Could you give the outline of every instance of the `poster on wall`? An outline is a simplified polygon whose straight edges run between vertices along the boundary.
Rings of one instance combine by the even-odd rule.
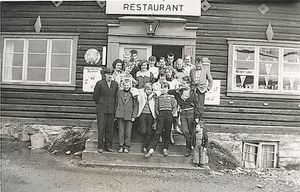
[[[213,80],[213,85],[210,91],[208,91],[205,95],[205,105],[220,105],[220,89],[221,85],[220,80]]]
[[[98,81],[102,79],[101,70],[103,69],[96,67],[84,67],[83,74],[83,92],[93,92],[94,90],[95,85],[97,82]]]
[[[201,0],[106,0],[106,14],[111,14],[134,15],[178,15],[197,16],[201,16]]]

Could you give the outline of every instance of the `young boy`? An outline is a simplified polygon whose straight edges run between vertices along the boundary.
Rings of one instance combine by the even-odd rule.
[[[207,134],[205,130],[205,126],[203,121],[200,121],[196,126],[196,132],[195,136],[196,140],[194,151],[193,163],[197,166],[203,168],[207,167],[208,169],[208,159],[207,152],[208,142],[208,138]]]
[[[149,144],[151,140],[152,132],[152,127],[156,117],[155,112],[155,97],[154,99],[155,94],[153,93],[152,84],[150,83],[146,83],[144,89],[140,91],[140,92],[137,97],[138,105],[139,103],[139,108],[137,117],[139,118],[140,130],[143,135],[143,147],[142,151],[146,154],[148,152]]]
[[[157,123],[156,130],[151,141],[149,145],[150,149],[146,155],[144,156],[147,158],[149,157],[153,154],[156,147],[159,141],[159,136],[160,138],[161,133],[163,133],[163,152],[164,156],[168,156],[168,149],[170,141],[170,136],[171,128],[173,120],[173,116],[176,112],[177,108],[177,103],[174,96],[173,95],[169,95],[168,92],[170,86],[167,82],[163,82],[161,85],[161,95],[156,98],[155,103],[155,113],[157,117]]]
[[[190,88],[190,77],[186,76],[182,78],[182,82],[181,87],[179,90],[171,90],[170,89],[169,94],[174,95],[177,102],[180,107],[180,115],[181,129],[186,140],[186,151],[185,156],[187,157],[191,155],[192,149],[191,151],[192,142],[194,137],[195,129],[195,122],[193,121],[199,122],[200,114],[200,110],[198,102],[198,98],[196,92]]]
[[[132,93],[130,92],[131,84],[131,80],[129,79],[124,79],[123,86],[124,89],[119,91],[117,96],[117,100],[116,117],[118,121],[119,131],[119,153],[128,153],[129,151],[131,139],[132,122],[134,122],[137,116],[138,110],[138,106],[137,99],[133,97]]]

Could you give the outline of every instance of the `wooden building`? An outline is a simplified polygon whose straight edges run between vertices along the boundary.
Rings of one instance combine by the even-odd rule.
[[[57,7],[51,2],[1,2],[1,112],[2,120],[8,120],[57,125],[90,125],[96,117],[94,104],[91,92],[83,92],[83,67],[104,67],[101,60],[93,66],[85,62],[84,57],[85,51],[93,47],[102,53],[107,48],[105,62],[109,67],[115,58],[123,58],[123,50],[135,48],[140,52],[140,57],[147,57],[153,54],[158,56],[166,50],[172,50],[179,58],[189,53],[194,58],[200,56],[207,57],[211,60],[210,68],[214,79],[221,81],[220,105],[206,105],[205,112],[206,124],[212,134],[211,138],[216,139],[234,151],[238,157],[246,156],[255,151],[266,150],[276,156],[279,152],[279,164],[300,163],[300,157],[300,3],[291,1],[283,3],[272,1],[262,5],[263,1],[213,0],[202,2],[201,16],[186,16],[164,15],[153,16],[143,15],[127,15],[105,14],[105,3],[93,1],[85,2],[75,2],[65,1]],[[146,30],[150,25],[157,28],[155,32]],[[277,167],[276,157],[272,161]],[[232,141],[240,143],[232,146]]]

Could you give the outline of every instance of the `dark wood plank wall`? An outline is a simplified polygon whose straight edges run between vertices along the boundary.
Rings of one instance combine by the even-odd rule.
[[[243,4],[233,0],[214,0],[210,2],[212,6],[208,11],[202,13],[202,17],[186,17],[189,23],[199,26],[197,33],[197,43],[196,56],[208,56],[212,62],[211,69],[214,78],[221,80],[221,106],[207,106],[205,116],[208,125],[225,125],[229,126],[244,125],[249,125],[261,127],[268,126],[290,127],[300,131],[300,101],[295,99],[248,98],[232,97],[226,97],[227,59],[227,47],[226,38],[236,38],[265,39],[265,31],[270,20],[275,31],[274,40],[300,40],[300,3],[274,4],[267,3],[271,10],[263,16],[257,9],[261,2]],[[37,16],[41,15],[42,25],[42,32],[64,32],[79,33],[76,79],[76,91],[56,91],[36,90],[2,89],[1,98],[1,111],[3,117],[33,118],[39,121],[54,123],[62,120],[68,123],[88,122],[96,118],[95,113],[95,106],[92,100],[92,94],[82,93],[82,75],[83,67],[87,66],[83,59],[84,52],[89,48],[94,47],[101,51],[103,46],[107,46],[107,23],[118,23],[117,16],[105,15],[103,10],[94,2],[65,2],[57,9],[51,2],[7,3],[2,3],[2,32],[34,32],[34,23]],[[263,106],[266,101],[269,106]],[[234,104],[228,102],[233,100]]]

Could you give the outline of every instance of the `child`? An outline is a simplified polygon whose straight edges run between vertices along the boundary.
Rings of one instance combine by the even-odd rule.
[[[157,95],[155,96],[160,96],[161,94],[161,86],[163,82],[166,82],[166,75],[163,71],[161,74],[160,72],[158,76],[158,80],[157,82],[153,84],[153,92]]]
[[[174,74],[175,79],[176,79],[180,82],[181,82],[183,77],[186,76],[184,72],[183,60],[180,58],[178,58],[175,62],[174,68],[175,70],[175,76]]]
[[[146,83],[144,88],[141,92],[137,97],[139,108],[137,117],[139,117],[140,128],[142,133],[144,137],[143,142],[143,153],[147,154],[148,150],[149,144],[151,140],[152,132],[152,126],[156,117],[155,112],[155,102],[154,95],[151,83]]]
[[[123,83],[124,79],[129,79],[130,81],[131,87],[135,87],[137,84],[137,82],[130,73],[133,67],[134,66],[125,66],[125,70],[123,74],[120,77],[120,82],[119,86],[120,90],[123,90]]]
[[[154,56],[150,56],[148,60],[149,64],[149,71],[153,74],[155,81],[157,81],[159,72],[159,68],[155,66],[156,64],[156,57]]]
[[[130,86],[130,79],[124,79],[123,83],[123,87],[124,89],[119,91],[117,96],[117,100],[116,117],[118,121],[119,131],[119,153],[123,153],[121,152],[128,153],[129,151],[131,138],[132,122],[134,122],[137,116],[138,108],[138,106],[137,99],[133,97],[132,93],[130,91],[131,87]]]
[[[199,124],[200,112],[198,101],[199,103],[198,98],[196,92],[190,88],[190,80],[189,76],[185,76],[182,81],[181,88],[178,90],[171,90],[170,89],[169,94],[174,95],[177,102],[180,107],[180,115],[181,129],[186,140],[186,151],[185,155],[186,157],[190,156],[192,151],[191,148],[195,130],[194,121]]]
[[[168,149],[170,141],[170,135],[173,118],[173,116],[175,113],[177,109],[177,103],[174,96],[173,95],[169,95],[168,92],[170,86],[167,82],[163,82],[161,86],[161,95],[156,98],[155,103],[155,113],[157,117],[157,126],[154,134],[149,145],[150,149],[146,155],[144,157],[148,158],[153,154],[156,147],[159,141],[159,136],[160,138],[161,133],[163,133],[163,152],[164,156],[168,156]]]
[[[153,83],[154,81],[154,77],[152,73],[152,72],[149,71],[149,64],[147,60],[142,60],[139,65],[139,70],[136,74],[136,78],[134,79],[136,79],[138,83],[137,88],[139,89],[143,89],[145,84],[150,82]]]
[[[179,82],[178,80],[174,78],[175,72],[174,68],[170,66],[167,66],[165,69],[166,75],[166,79],[170,86],[170,89],[173,90],[178,89],[179,87]]]
[[[164,71],[166,67],[166,58],[164,57],[160,57],[159,62],[159,73],[164,72],[166,71]]]
[[[205,130],[204,122],[202,121],[196,125],[195,135],[196,141],[194,151],[193,163],[197,166],[202,168],[207,167],[208,161],[207,151],[208,143],[208,138],[207,134]]]

